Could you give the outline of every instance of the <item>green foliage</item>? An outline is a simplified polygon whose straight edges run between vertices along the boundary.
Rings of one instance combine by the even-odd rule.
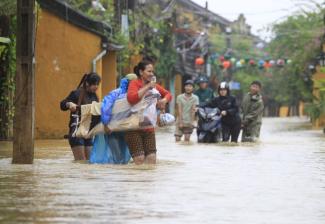
[[[173,35],[171,35],[171,24],[169,23],[160,22],[155,36],[151,37],[149,44],[146,46],[147,52],[143,52],[150,56],[158,59],[155,69],[157,76],[163,78],[170,78],[173,72],[173,69],[176,62],[177,55],[176,51],[173,46]]]
[[[11,42],[5,41],[8,43],[5,45],[0,45],[3,48],[0,52],[0,65],[4,67],[2,67],[2,71],[4,71],[4,75],[0,77],[0,111],[4,112],[4,116],[0,117],[0,138],[8,138],[11,134],[13,120],[14,114],[14,99],[15,85],[16,63],[16,37],[15,33],[16,29],[16,15],[10,17],[10,35],[8,38]]]
[[[313,100],[312,91],[313,83],[311,79],[311,73],[308,68],[311,63],[314,64],[316,56],[320,54],[321,49],[322,37],[324,34],[324,26],[323,21],[324,9],[315,5],[315,10],[311,12],[302,11],[301,13],[290,16],[285,20],[272,26],[274,37],[268,45],[264,52],[259,51],[253,47],[252,38],[235,35],[231,38],[232,42],[232,47],[237,58],[255,58],[266,59],[265,56],[276,59],[291,59],[292,63],[287,64],[283,67],[275,67],[268,69],[259,69],[256,67],[247,66],[241,69],[236,69],[233,74],[233,79],[241,83],[242,89],[236,93],[241,94],[247,90],[250,82],[255,79],[260,80],[263,84],[263,95],[270,100],[274,102],[278,105],[298,105],[299,101],[311,102]],[[311,117],[316,117],[324,112],[325,106],[323,92],[320,97],[314,103],[307,107]],[[225,36],[215,39],[215,43],[221,43]]]
[[[302,14],[288,17],[287,20],[279,24],[274,25],[272,30],[275,34],[274,40],[270,42],[269,49],[271,54],[275,57],[285,57],[290,58],[293,62],[291,65],[292,69],[298,72],[304,71],[308,66],[308,62],[310,62],[319,54],[321,42],[320,39],[323,34],[323,13],[319,12],[313,12],[315,13]]]
[[[325,113],[325,80],[316,80],[314,84],[315,88],[317,88],[319,95],[318,97],[314,96],[314,100],[306,105],[305,112],[309,115],[313,122],[314,121],[321,116],[321,114]]]
[[[118,53],[118,71],[122,72],[129,64],[131,55],[135,55],[142,54],[142,55],[157,59],[155,71],[159,77],[170,77],[176,58],[176,52],[172,45],[173,41],[171,33],[171,24],[167,21],[157,19],[161,9],[155,4],[149,4],[144,7],[139,8],[133,11],[124,11],[123,13],[128,14],[129,22],[129,35],[123,34],[119,26],[114,19],[114,9],[113,0],[102,0],[100,1],[106,10],[105,12],[98,12],[91,7],[91,0],[67,0],[67,2],[77,9],[91,17],[91,18],[105,22],[111,25],[114,29],[112,41],[126,47]]]
[[[241,89],[240,93],[244,94],[242,93],[248,92],[250,84],[255,80],[260,80],[261,78],[261,77],[258,71],[254,68],[247,68],[249,69],[244,69],[240,70],[234,74],[234,78],[235,80],[240,82],[241,84]]]
[[[211,50],[214,52],[222,52],[226,50],[226,36],[223,34],[218,33],[214,33],[209,35],[209,39],[212,45]]]
[[[244,35],[234,35],[231,39],[232,43],[232,47],[237,58],[243,58],[243,59],[251,57],[252,58],[256,58],[261,57],[264,55],[257,53],[255,46],[254,47],[253,37],[248,36]]]
[[[1,0],[0,3],[0,15],[9,16],[14,15],[16,12],[16,1],[10,0]]]
[[[301,100],[309,103],[306,108],[306,112],[314,119],[318,118],[324,112],[325,98],[322,93],[320,99],[315,99],[312,95],[312,90],[313,84],[311,80],[312,75],[308,68],[309,64],[314,64],[316,57],[320,54],[322,47],[322,37],[324,34],[324,27],[323,20],[324,10],[315,3],[316,9],[311,12],[302,11],[300,14],[290,16],[284,21],[271,27],[276,37],[269,43],[269,51],[273,58],[290,58],[293,62],[275,73],[274,85],[278,85],[277,92],[275,95],[275,99],[281,103],[294,104]]]
[[[114,16],[114,9],[113,0],[100,0],[99,2],[102,4],[106,11],[100,11],[93,8],[91,4],[92,0],[66,0],[66,2],[74,8],[84,13],[92,19],[102,21],[108,24],[113,24]]]

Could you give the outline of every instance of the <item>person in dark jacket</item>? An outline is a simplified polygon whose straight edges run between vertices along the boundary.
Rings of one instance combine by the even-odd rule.
[[[69,143],[71,147],[75,160],[88,160],[91,148],[93,144],[92,139],[88,139],[73,137],[72,135],[76,128],[76,122],[74,117],[80,115],[80,106],[86,104],[90,104],[94,101],[98,102],[99,101],[98,97],[96,93],[99,84],[101,80],[100,76],[96,73],[90,73],[84,75],[79,84],[76,90],[71,91],[69,95],[65,99],[61,101],[60,106],[61,110],[64,111],[70,110],[69,135]]]
[[[243,130],[242,135],[242,142],[254,142],[258,140],[260,135],[260,131],[262,123],[263,110],[264,110],[263,98],[260,92],[261,92],[262,85],[261,82],[257,81],[253,81],[250,86],[250,91],[244,96],[243,101],[241,106],[242,116],[242,126]]]
[[[203,76],[201,76],[197,79],[196,83],[199,85],[199,89],[197,89],[194,93],[195,95],[199,97],[199,103],[203,105],[204,104],[208,102],[213,99],[214,95],[214,93],[212,89],[208,87],[208,85],[209,81],[208,81],[207,77]]]
[[[229,86],[226,82],[222,82],[218,87],[218,92],[219,96],[214,98],[208,103],[207,102],[206,106],[214,108],[216,107],[220,109],[222,117],[222,131],[223,141],[228,142],[231,137],[231,142],[238,142],[238,138],[241,128],[241,121],[239,112],[239,108],[237,104],[236,99],[234,96],[230,95],[230,91]]]

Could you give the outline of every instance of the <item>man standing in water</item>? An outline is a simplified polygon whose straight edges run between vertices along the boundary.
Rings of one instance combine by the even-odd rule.
[[[199,103],[199,98],[195,95],[193,93],[194,86],[194,82],[191,80],[187,80],[184,87],[186,92],[178,96],[176,101],[177,103],[178,119],[177,117],[176,125],[175,138],[176,142],[180,141],[182,136],[185,135],[185,142],[189,142],[190,141],[190,137],[193,131],[193,123],[195,119],[195,113],[196,107]]]
[[[199,100],[199,103],[202,104],[206,103],[213,99],[214,95],[213,90],[210,88],[208,86],[209,81],[208,81],[207,77],[203,76],[200,76],[197,81],[198,85],[199,85],[199,89],[194,92],[195,95],[198,96]]]
[[[245,95],[242,104],[241,108],[242,110],[242,126],[243,130],[242,137],[242,142],[253,142],[257,140],[259,138],[261,125],[262,123],[262,118],[264,106],[261,94],[260,93],[262,86],[260,82],[258,81],[253,81],[250,86],[250,92]]]

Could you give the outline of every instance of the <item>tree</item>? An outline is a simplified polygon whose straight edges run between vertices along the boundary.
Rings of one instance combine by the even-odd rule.
[[[272,30],[274,34],[274,38],[270,43],[268,49],[273,58],[286,58],[291,59],[292,63],[281,70],[274,73],[275,77],[274,81],[279,85],[277,89],[278,91],[274,98],[279,102],[289,105],[297,105],[301,101],[313,101],[312,88],[311,73],[308,68],[310,64],[314,64],[316,57],[320,54],[324,24],[323,26],[323,20],[324,10],[315,3],[315,10],[310,12],[302,11],[295,15],[290,16],[283,22],[273,25]]]

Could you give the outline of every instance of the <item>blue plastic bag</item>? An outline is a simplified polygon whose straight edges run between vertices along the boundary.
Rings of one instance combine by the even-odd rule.
[[[95,136],[93,148],[91,152],[89,161],[92,165],[94,163],[105,164],[127,164],[129,161],[131,157],[129,150],[126,143],[124,139],[124,134],[119,132],[117,132],[109,135],[107,134],[99,134]]]
[[[112,91],[107,95],[104,98],[102,102],[101,113],[101,120],[104,125],[107,125],[110,121],[112,117],[112,111],[114,104],[117,99],[120,99],[126,96],[128,85],[129,81],[125,78],[122,78],[120,82],[120,87]]]

